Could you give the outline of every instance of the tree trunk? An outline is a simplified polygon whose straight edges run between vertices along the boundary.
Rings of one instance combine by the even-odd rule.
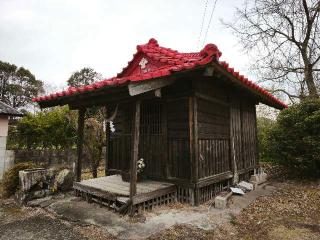
[[[314,79],[313,74],[312,64],[310,63],[310,59],[308,58],[307,47],[306,45],[302,47],[301,51],[301,55],[303,60],[304,66],[304,80],[307,86],[308,92],[309,93],[308,97],[313,98],[317,98],[319,97],[315,83]]]
[[[84,127],[84,118],[86,110],[85,108],[81,108],[78,112],[78,120],[77,139],[77,152],[76,171],[76,181],[79,182],[81,181],[82,164],[83,152],[83,145]]]
[[[306,66],[304,71],[305,81],[308,89],[309,95],[312,98],[318,98],[319,96],[314,80],[312,69],[312,67],[313,66],[309,65],[307,66]]]
[[[92,151],[98,151],[97,154],[93,154],[95,153],[91,152],[91,164],[92,174],[93,178],[97,178],[99,165],[100,165],[100,161],[102,154],[102,144],[101,146],[98,150],[96,149]]]

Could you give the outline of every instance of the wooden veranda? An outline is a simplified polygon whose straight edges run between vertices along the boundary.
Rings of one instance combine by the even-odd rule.
[[[113,209],[122,213],[126,213],[129,209],[130,205],[132,205],[132,211],[135,212],[143,211],[152,209],[155,206],[171,203],[176,201],[176,187],[174,184],[156,181],[148,180],[137,182],[136,187],[136,193],[130,200],[130,183],[123,181],[120,175],[111,175],[109,176],[96,178],[74,183],[74,189],[77,196],[82,196],[89,201],[93,201]]]

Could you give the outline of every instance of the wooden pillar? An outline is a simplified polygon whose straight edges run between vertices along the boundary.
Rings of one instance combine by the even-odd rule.
[[[259,146],[258,131],[257,124],[257,120],[256,105],[254,105],[254,122],[255,126],[254,130],[255,140],[255,146],[254,144],[255,150],[255,160],[254,164],[255,168],[254,173],[255,175],[255,170],[258,168],[259,164],[259,159],[260,151]]]
[[[105,152],[105,176],[110,175],[109,171],[108,173],[109,163],[109,154],[110,132],[110,125],[108,121],[107,120],[105,128],[106,127],[105,131],[106,129],[105,135],[106,133],[105,149],[106,149]],[[108,109],[109,108],[105,107],[105,119],[108,119],[109,115],[108,113],[109,113]]]
[[[76,181],[79,182],[81,181],[82,161],[83,143],[84,125],[84,122],[85,108],[81,108],[78,112],[78,120],[77,139],[77,153],[76,172]]]
[[[194,131],[193,129],[194,137],[194,162],[195,174],[194,176],[195,182],[198,182],[199,178],[199,171],[198,167],[199,163],[199,159],[198,138],[198,101],[197,97],[193,97],[193,117],[194,125],[193,123]]]
[[[138,153],[139,145],[140,125],[140,115],[141,101],[137,100],[135,107],[134,124],[133,129],[132,142],[133,140],[132,155],[130,173],[130,198],[132,201],[133,196],[136,195],[137,187],[137,165],[138,157],[139,151]]]
[[[193,200],[194,198],[194,201],[190,204],[195,205],[199,205],[199,193],[197,185],[199,173],[198,172],[198,132],[197,111],[197,100],[195,96],[191,96],[189,99],[189,142],[190,156],[191,178],[192,182],[195,184]]]

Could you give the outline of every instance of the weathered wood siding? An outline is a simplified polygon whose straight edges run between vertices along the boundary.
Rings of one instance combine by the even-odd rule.
[[[243,165],[242,152],[242,134],[241,113],[241,101],[238,100],[238,96],[232,96],[231,98],[230,113],[230,135],[231,159],[232,163],[236,162],[237,166],[235,167],[238,169],[243,169],[244,163]]]
[[[229,171],[231,170],[230,159],[230,115],[228,97],[228,92],[223,86],[216,84],[212,81],[204,80],[198,82],[196,86],[197,116],[198,136],[198,178],[200,179]]]
[[[166,169],[167,173],[166,174],[168,178],[190,179],[190,173],[191,169],[190,164],[189,137],[189,124],[188,119],[189,115],[189,104],[187,96],[182,98],[174,99],[167,100],[167,123],[168,145],[168,160]]]
[[[120,104],[118,107],[118,112],[114,120],[114,124],[116,131],[113,133],[111,133],[109,145],[109,152],[108,150],[109,158],[107,170],[108,169],[124,170],[129,171],[130,165],[132,155],[131,151],[132,147],[131,136],[132,135],[131,131],[132,127],[133,105],[131,104]]]
[[[148,176],[161,177],[165,175],[166,146],[165,123],[164,125],[163,103],[159,101],[142,101],[141,106],[140,128],[139,159],[143,158],[146,164],[144,171]],[[109,149],[109,169],[112,169],[128,171],[130,167],[130,163],[132,155],[131,151],[132,147],[132,115],[133,113],[132,104],[121,104],[118,109],[118,113],[114,121],[116,131],[111,134]]]
[[[196,82],[197,111],[198,137],[198,172],[199,179],[233,170],[233,159],[235,158],[237,165],[237,170],[246,170],[255,167],[257,163],[257,143],[256,122],[255,101],[235,88],[230,87],[211,79],[204,79]]]
[[[253,101],[246,100],[242,99],[240,102],[241,96],[233,95],[231,101],[231,106],[230,110],[231,116],[231,120],[230,124],[231,128],[230,134],[232,147],[231,152],[233,159],[233,154],[236,160],[237,166],[237,170],[243,170],[247,169],[252,168],[257,165],[257,143],[256,120],[256,116],[255,105]]]
[[[146,164],[145,172],[147,176],[152,177],[166,179],[164,178],[176,179],[190,179],[189,135],[188,114],[189,109],[187,96],[177,98],[164,98],[142,101],[141,106],[140,138],[139,149],[139,158],[143,158]],[[118,113],[114,122],[116,130],[111,136],[109,146],[109,169],[122,170],[128,171],[130,166],[132,144],[131,140],[132,118],[132,105],[128,104],[121,104],[118,109]]]
[[[142,101],[141,110],[139,157],[144,159],[146,163],[146,174],[151,177],[175,180],[185,180],[184,183],[190,183],[199,181],[206,184],[212,184],[217,180],[211,177],[229,176],[233,169],[233,158],[237,164],[237,170],[245,171],[256,166],[257,160],[256,120],[255,113],[255,101],[242,94],[239,90],[226,85],[220,82],[207,78],[193,80],[192,88],[187,80],[185,85],[181,85],[182,82],[171,86],[163,92],[163,97]],[[116,129],[110,140],[109,155],[109,169],[128,170],[130,166],[131,154],[132,104],[123,104],[119,106],[118,114],[114,122]],[[194,133],[191,144],[190,138],[191,129]],[[195,122],[190,125],[191,115]],[[195,160],[190,161],[194,155]],[[192,156],[190,150],[193,150]]]
[[[166,153],[166,134],[164,114],[164,105],[163,101],[158,99],[150,101],[142,101],[141,110],[140,136],[139,153],[139,158],[143,158],[146,164],[145,173],[149,176],[157,177],[161,177],[165,176],[165,163],[167,158]]]

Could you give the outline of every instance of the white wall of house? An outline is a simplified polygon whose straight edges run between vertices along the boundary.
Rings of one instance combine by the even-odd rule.
[[[6,150],[6,144],[8,132],[8,116],[0,116],[0,181],[3,177],[3,175],[6,170],[13,165],[14,159],[14,152],[12,151]]]
[[[0,137],[7,137],[8,133],[8,116],[0,116]]]

